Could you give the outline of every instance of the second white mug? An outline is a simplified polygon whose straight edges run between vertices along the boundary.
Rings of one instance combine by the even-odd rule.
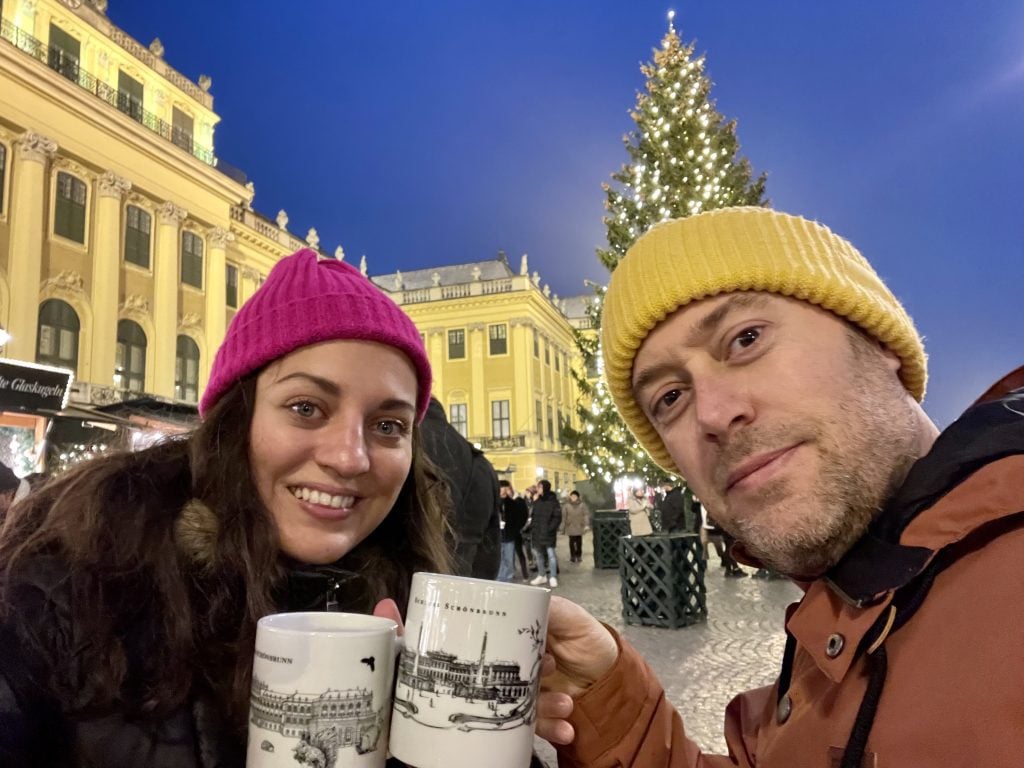
[[[403,651],[400,656],[391,727],[390,749],[397,758],[418,768],[524,768],[530,764],[550,593],[545,589],[484,580],[420,573],[413,576]]]

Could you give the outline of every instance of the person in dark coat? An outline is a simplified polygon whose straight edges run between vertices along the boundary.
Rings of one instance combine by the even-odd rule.
[[[662,482],[663,495],[659,502],[658,507],[660,511],[661,525],[661,531],[667,533],[687,532],[686,508],[682,488],[666,478]]]
[[[527,580],[529,576],[525,554],[523,550],[522,529],[526,526],[529,516],[529,509],[525,500],[517,496],[509,480],[500,480],[501,504],[501,564],[498,577],[498,581],[511,582],[515,577],[515,560],[518,558],[523,581]]]
[[[499,572],[500,553],[499,538],[500,504],[498,478],[492,465],[483,453],[461,435],[447,420],[443,406],[437,399],[432,397],[422,427],[425,452],[444,474],[452,501],[451,529],[454,535],[454,570],[457,575],[493,580]]]
[[[530,583],[536,585],[546,583],[551,587],[557,587],[558,567],[556,553],[556,541],[562,518],[561,505],[556,495],[551,490],[550,482],[545,479],[538,482],[539,494],[532,506],[529,527],[532,538],[532,544],[539,574]]]

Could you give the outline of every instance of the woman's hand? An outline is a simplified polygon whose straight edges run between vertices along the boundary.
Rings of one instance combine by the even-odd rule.
[[[373,611],[372,615],[393,620],[397,625],[397,635],[401,637],[404,633],[404,624],[399,610],[395,601],[389,598],[385,598],[378,602]]]
[[[568,719],[573,709],[573,697],[581,694],[611,669],[618,657],[618,647],[614,638],[607,629],[581,607],[563,598],[552,596],[549,612],[547,640],[542,668],[541,693],[538,702],[537,735],[554,744],[571,744],[575,734]]]

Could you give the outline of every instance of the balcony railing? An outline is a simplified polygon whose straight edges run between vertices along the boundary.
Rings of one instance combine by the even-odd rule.
[[[142,109],[138,101],[106,83],[80,67],[77,58],[54,46],[48,46],[5,19],[0,23],[0,38],[49,67],[80,87],[101,99],[153,132],[180,147],[205,163],[215,165],[214,153],[194,143],[191,133],[175,127],[152,113]]]
[[[526,436],[522,433],[505,438],[485,437],[479,440],[480,445],[483,450],[513,450],[519,448],[524,448],[526,443]]]

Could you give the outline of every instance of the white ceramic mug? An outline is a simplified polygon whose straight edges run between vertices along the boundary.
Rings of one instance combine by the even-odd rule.
[[[395,757],[418,768],[524,768],[529,765],[534,742],[534,727],[550,595],[547,589],[491,581],[416,572],[413,577],[405,635],[405,647],[400,656],[391,727],[390,750]]]
[[[268,615],[257,623],[247,755],[247,768],[295,768],[301,764],[336,768],[383,768],[388,746],[388,726],[397,643],[395,622],[385,618],[348,613],[311,612]]]

